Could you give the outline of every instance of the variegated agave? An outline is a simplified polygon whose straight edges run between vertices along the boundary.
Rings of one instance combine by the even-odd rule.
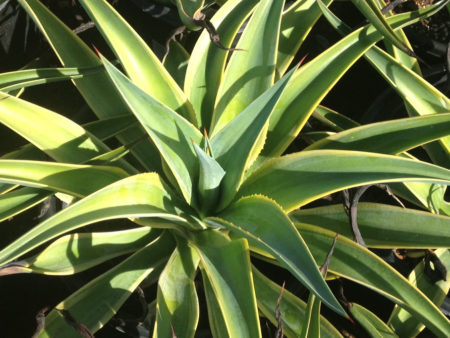
[[[196,282],[200,280],[206,300],[211,333],[218,337],[261,337],[259,315],[275,323],[281,318],[286,336],[341,336],[319,312],[321,302],[343,316],[348,316],[328,287],[323,276],[344,277],[374,289],[397,304],[387,324],[356,303],[347,309],[372,334],[409,336],[418,333],[424,325],[440,337],[450,333],[450,322],[437,308],[450,286],[446,281],[419,287],[423,265],[409,281],[367,249],[351,240],[353,236],[341,205],[306,208],[309,203],[335,192],[357,186],[383,182],[400,182],[392,186],[397,194],[429,212],[377,204],[360,204],[358,224],[369,248],[441,248],[436,252],[449,267],[450,220],[448,204],[444,199],[445,187],[450,181],[449,160],[450,100],[420,77],[420,69],[409,55],[408,41],[399,29],[443,8],[443,1],[420,11],[384,17],[379,9],[383,1],[353,1],[372,24],[351,32],[326,8],[332,0],[297,0],[285,11],[283,0],[227,0],[211,19],[222,44],[229,48],[243,22],[249,19],[234,51],[217,48],[206,31],[201,34],[190,56],[176,41],[162,63],[120,15],[105,0],[79,0],[119,60],[123,73],[105,58],[97,55],[37,0],[18,0],[42,31],[65,68],[18,71],[1,75],[0,121],[28,140],[31,144],[0,159],[0,216],[4,221],[55,194],[71,205],[33,228],[0,251],[1,274],[29,272],[53,275],[74,274],[126,253],[128,257],[61,302],[48,314],[42,336],[78,336],[67,315],[94,333],[102,327],[149,274],[158,284],[153,336],[193,337],[200,316]],[[318,104],[349,67],[363,55],[398,92],[413,117],[361,126]],[[82,127],[64,116],[19,98],[16,91],[30,85],[70,78],[98,119]],[[289,67],[300,46],[323,11],[330,22],[346,34],[344,38],[301,67]],[[252,265],[257,258],[285,268],[312,293],[307,304],[279,286]],[[333,130],[330,136],[318,140],[302,151],[285,155],[286,150],[312,115]],[[133,226],[120,231],[79,233],[73,231],[87,225],[119,218],[128,219]],[[177,1],[183,20],[195,30],[204,1]],[[427,153],[438,166],[415,159],[406,151],[426,144]],[[103,141],[116,136],[123,146],[112,150]],[[385,36],[389,54],[374,45]],[[36,161],[42,152],[52,160]],[[333,248],[324,272],[319,270]],[[36,247],[42,250],[34,256],[26,255]],[[188,60],[187,68],[179,67]]]

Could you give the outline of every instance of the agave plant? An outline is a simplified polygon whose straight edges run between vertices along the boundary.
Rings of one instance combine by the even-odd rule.
[[[358,226],[369,248],[441,248],[437,253],[447,265],[450,230],[449,209],[444,197],[445,185],[450,183],[450,171],[445,168],[449,158],[450,101],[414,71],[414,60],[403,52],[409,50],[405,36],[392,32],[437,12],[446,4],[442,1],[422,10],[386,17],[377,15],[380,7],[360,8],[372,24],[348,33],[341,40],[304,65],[290,66],[307,34],[323,11],[336,26],[343,24],[325,7],[332,1],[298,0],[284,11],[284,0],[227,0],[210,21],[201,19],[203,0],[187,9],[187,1],[177,1],[191,29],[208,22],[209,28],[200,35],[190,55],[175,41],[165,59],[161,61],[106,0],[79,0],[118,59],[117,64],[96,53],[37,0],[17,0],[42,31],[65,68],[24,70],[0,75],[0,121],[31,143],[0,158],[0,219],[5,220],[55,195],[70,205],[31,229],[0,251],[0,275],[29,272],[50,275],[74,274],[126,254],[126,258],[61,302],[48,315],[40,337],[78,336],[75,323],[94,333],[107,323],[142,281],[157,283],[153,332],[154,337],[193,337],[200,317],[198,291],[205,296],[210,329],[214,337],[261,337],[259,315],[267,318],[290,336],[342,336],[319,312],[320,302],[344,317],[349,316],[328,287],[323,275],[347,278],[375,290],[397,304],[389,323],[384,323],[370,311],[356,304],[347,306],[353,317],[373,334],[408,335],[427,327],[440,337],[450,333],[450,322],[438,308],[450,286],[447,281],[429,285],[421,292],[415,279],[407,280],[371,251],[352,240],[353,234],[340,204],[308,209],[307,204],[344,189],[383,182],[397,182],[393,189],[401,196],[429,212],[377,204],[360,204]],[[413,117],[361,126],[318,104],[350,66],[364,54],[403,98]],[[21,99],[19,90],[28,86],[70,78],[98,119],[83,126],[57,113]],[[311,292],[308,304],[279,286],[253,265],[259,258],[285,269]],[[337,131],[302,150],[286,155],[286,151],[312,115]],[[88,225],[120,218],[129,220],[121,231],[73,232]],[[430,158],[440,166],[415,159],[406,151],[426,144]],[[393,56],[373,45],[385,37]],[[111,150],[104,141],[115,136],[122,146]],[[230,48],[244,22],[248,21],[235,47]],[[211,26],[215,37],[220,37],[221,48],[211,38]]]

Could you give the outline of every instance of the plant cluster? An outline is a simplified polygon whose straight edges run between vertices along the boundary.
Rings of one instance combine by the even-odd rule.
[[[288,337],[342,336],[320,312],[320,303],[346,318],[349,314],[373,336],[414,336],[426,327],[438,336],[448,336],[450,322],[439,309],[450,287],[450,276],[430,282],[424,272],[431,260],[419,264],[407,280],[368,248],[438,249],[427,253],[442,265],[450,268],[450,206],[445,200],[445,186],[449,184],[450,100],[425,80],[402,28],[434,14],[445,6],[445,0],[416,11],[394,15],[382,11],[383,0],[352,1],[370,23],[352,31],[327,7],[333,0],[297,0],[286,9],[284,0],[238,0],[218,1],[220,6],[209,21],[203,13],[205,1],[176,0],[181,18],[189,29],[203,29],[190,54],[175,40],[161,62],[143,40],[106,0],[78,0],[118,59],[111,61],[92,49],[37,0],[18,0],[53,48],[64,68],[27,69],[0,74],[0,122],[27,140],[29,144],[0,158],[0,219],[4,221],[54,196],[69,205],[29,230],[0,251],[0,274],[33,273],[57,276],[75,274],[121,256],[128,255],[115,266],[94,279],[49,311],[39,337],[76,337],[81,327],[93,334],[106,324],[141,283],[158,283],[155,299],[147,305],[155,311],[155,319],[143,323],[157,337],[194,337],[200,316],[207,316],[213,337],[261,337],[260,317],[265,317]],[[362,125],[319,104],[349,68],[363,56],[403,98],[409,117]],[[85,125],[19,97],[27,86],[70,79],[98,119]],[[308,204],[341,190],[387,182],[396,195],[418,208],[404,208],[378,203],[360,203],[352,228],[340,203],[310,208]],[[381,293],[396,304],[387,324],[358,303],[342,306],[325,281],[329,278],[347,278]],[[316,57],[291,65],[308,33],[322,14],[344,37]],[[286,291],[254,266],[259,259],[286,270],[311,292],[307,302]],[[319,121],[327,132],[309,133],[311,144],[288,154],[287,150],[311,118]],[[121,230],[91,232],[93,223],[107,224],[114,219],[126,219]],[[430,161],[417,159],[408,151],[422,146]],[[199,294],[206,299],[207,313],[200,313]],[[384,38],[386,50],[374,45]],[[365,241],[352,241],[357,231]],[[109,139],[121,144],[111,149]]]

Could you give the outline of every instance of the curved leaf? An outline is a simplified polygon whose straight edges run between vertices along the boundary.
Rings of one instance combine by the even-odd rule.
[[[178,223],[188,226],[185,220],[176,214],[182,213],[178,206],[178,202],[173,199],[156,173],[146,173],[129,177],[114,183],[90,195],[60,212],[33,228],[0,252],[0,266],[22,255],[41,244],[59,235],[88,224],[103,220],[133,217],[153,217],[162,218],[174,223],[173,228]]]
[[[97,67],[101,66],[101,62],[95,54],[83,41],[37,0],[18,0],[19,3],[30,16],[42,32],[62,63],[66,67]],[[75,85],[95,113],[100,117],[106,117],[124,113],[123,105],[106,73],[101,72],[85,78],[74,80]],[[99,100],[98,97],[108,97],[108,100]]]
[[[20,188],[0,195],[0,222],[1,222],[34,206],[40,203],[54,193],[52,191],[44,190],[33,188],[26,187],[24,188]]]
[[[281,15],[284,4],[284,0],[261,0],[243,32],[236,47],[238,50],[233,53],[229,61],[219,88],[216,100],[211,128],[213,136],[231,121],[272,85],[274,81],[276,56],[278,43]]]
[[[103,0],[80,0],[81,4],[94,22],[111,48],[118,57],[125,70],[134,83],[147,93],[163,103],[170,108],[175,110],[195,124],[195,117],[191,106],[182,91],[155,55],[142,39],[115,10],[110,4]]]
[[[188,203],[192,205],[195,197],[193,194],[193,184],[196,178],[198,162],[193,147],[192,143],[200,144],[202,136],[198,130],[188,121],[141,90],[104,58],[102,58],[108,73],[125,101],[150,136],[156,146],[170,169],[178,184],[183,195]]]
[[[349,303],[348,306],[349,310],[352,315],[361,325],[372,338],[398,337],[386,324],[374,314],[370,311],[362,306],[356,303]]]
[[[268,252],[281,264],[287,269],[306,287],[315,294],[329,307],[340,314],[346,316],[345,312],[333,295],[324,280],[309,250],[291,222],[281,208],[272,201],[262,196],[253,196],[240,199],[225,210],[216,217],[208,218],[206,222],[212,224],[218,224],[237,233],[254,245],[260,247]]]
[[[283,13],[280,31],[278,51],[276,61],[276,79],[281,77],[286,71],[297,53],[297,52],[321,14],[320,8],[317,5],[317,0],[297,0]],[[325,5],[329,5],[334,0],[324,0],[322,1]]]
[[[115,257],[129,253],[140,249],[157,238],[161,232],[145,227],[128,230],[94,233],[79,233],[67,235],[59,238],[53,242],[45,249],[40,253],[32,257],[13,263],[12,268],[15,272],[13,273],[27,272],[38,273],[48,275],[71,275],[85,270],[109,260]],[[2,269],[0,269],[0,276],[2,273]]]
[[[8,72],[0,74],[0,90],[4,92],[8,92],[36,85],[81,78],[85,76],[95,74],[95,72],[102,71],[102,67],[94,67],[92,68],[52,68],[30,69]]]
[[[194,280],[198,264],[199,264],[199,258],[195,250],[187,246],[188,243],[177,240],[177,247],[170,257],[168,262],[161,274],[158,281],[157,306],[156,322],[153,337],[168,337],[172,336],[193,337],[197,326],[199,315],[199,305]]]
[[[216,301],[219,308],[229,337],[261,337],[260,327],[258,317],[256,300],[252,277],[250,260],[247,242],[243,239],[231,240],[224,235],[214,230],[207,230],[196,234],[195,238],[191,245],[197,250],[200,257],[202,268],[215,294]]]
[[[69,67],[98,67],[103,65],[100,60],[95,54],[83,41],[37,0],[18,0],[20,4],[31,17],[38,27],[42,32],[64,66]],[[95,114],[102,119],[124,114],[127,112],[127,108],[105,71],[103,71],[81,79],[74,80],[74,83],[81,94]],[[151,170],[155,170],[159,164],[159,159],[155,161],[155,152],[150,142],[144,142],[134,147],[132,152],[146,169]],[[126,144],[135,140],[137,134],[141,133],[141,129],[131,129],[119,135],[119,140]],[[99,100],[99,97],[107,97],[107,100]]]
[[[349,279],[364,285],[384,295],[415,316],[415,318],[426,323],[427,327],[435,334],[439,336],[445,337],[450,330],[450,322],[432,302],[395,270],[380,258],[365,248],[346,238],[342,237],[338,237],[332,258],[329,265],[329,272]],[[323,261],[327,255],[331,244],[336,234],[313,226],[301,225],[300,232],[311,251],[317,261]]]
[[[450,184],[450,170],[428,164],[424,162],[409,160],[397,157],[372,153],[334,150],[313,150],[305,152],[297,153],[273,159],[269,161],[249,177],[243,184],[238,192],[238,196],[244,196],[254,194],[263,194],[275,200],[285,209],[289,211],[334,192],[351,187],[382,182],[415,181],[442,183]]]
[[[382,248],[429,248],[448,247],[450,242],[450,217],[438,215],[412,209],[408,209],[382,204],[360,202],[358,206],[358,226],[365,241],[369,247]],[[294,222],[310,224],[338,233],[353,240],[353,234],[350,226],[348,217],[342,205],[333,205],[308,209],[299,209],[288,214]]]
[[[194,46],[186,72],[186,76],[184,86],[184,90],[194,108],[199,126],[201,129],[210,127],[217,91],[219,87],[228,52],[219,48],[212,42],[208,32],[204,30]],[[215,14],[211,21],[220,37],[221,43],[226,47],[230,46],[239,28],[245,19],[251,12],[258,0],[228,0]]]
[[[225,207],[232,199],[237,191],[243,177],[245,169],[250,166],[252,162],[261,150],[262,146],[261,141],[264,141],[268,122],[271,112],[294,72],[296,68],[294,68],[274,85],[262,94],[247,107],[233,120],[212,137],[211,142],[211,147],[217,161],[222,167],[226,173],[221,186],[221,199],[218,208],[219,210]]]
[[[83,128],[68,118],[36,105],[15,97],[7,95],[1,95],[0,100],[0,122],[13,130],[25,138],[57,161],[81,163],[110,149],[95,137],[86,132]]]
[[[61,311],[65,311],[78,322],[86,326],[89,331],[94,333],[98,330],[115,315],[117,311],[145,277],[148,275],[162,263],[166,261],[173,247],[173,241],[169,235],[163,235],[116,266],[112,269],[83,286],[83,287],[55,307],[46,318],[46,327],[39,337],[54,337],[58,335],[69,338],[78,338],[79,334],[66,320]]]
[[[428,142],[450,135],[450,113],[443,114],[431,115],[413,118],[407,118],[370,124],[355,128],[335,134],[312,144],[305,150],[322,149],[358,150],[389,154],[398,154],[404,151],[411,149]]]
[[[267,156],[280,155],[295,138],[317,106],[323,98],[346,71],[355,62],[375,43],[383,37],[373,26],[369,25],[351,33],[298,70],[275,108],[270,121],[268,137],[262,155]],[[425,16],[434,14],[445,4],[441,1],[422,10],[397,15],[387,19],[394,29],[416,22]]]
[[[69,194],[78,197],[83,197],[111,183],[128,176],[123,170],[113,167],[64,164],[51,162],[16,160],[0,160],[0,182],[12,184],[16,184],[46,189]],[[85,182],[89,182],[88,186]]]

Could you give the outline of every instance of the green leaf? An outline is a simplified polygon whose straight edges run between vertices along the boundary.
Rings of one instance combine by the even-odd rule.
[[[398,337],[385,323],[374,314],[370,311],[362,306],[356,303],[349,303],[348,306],[349,310],[352,315],[361,325],[371,337],[375,338],[394,337]]]
[[[102,71],[102,67],[95,67],[91,68],[52,68],[30,69],[8,72],[0,74],[0,90],[3,92],[10,92],[15,90],[37,85],[61,81],[66,81],[72,79],[76,79],[91,75],[97,72]]]
[[[59,238],[40,253],[32,257],[13,263],[12,267],[6,267],[6,269],[13,269],[14,273],[29,272],[50,275],[71,275],[85,270],[109,260],[118,256],[126,254],[140,249],[158,237],[160,231],[145,227],[128,230],[94,233],[79,233],[67,235]],[[0,269],[1,276],[3,269]]]
[[[245,181],[238,192],[238,196],[244,196],[254,194],[263,194],[277,201],[286,211],[290,211],[319,198],[340,190],[356,186],[384,182],[415,181],[450,184],[450,171],[424,162],[410,160],[392,156],[363,152],[332,150],[312,150],[305,152],[291,154],[270,160]]]
[[[425,264],[423,261],[416,266],[409,276],[409,281],[419,289],[435,304],[440,307],[448,294],[450,287],[450,251],[447,249],[439,249],[434,252],[438,258],[443,264],[447,270],[446,276],[446,280],[441,280],[435,283],[433,283],[424,271]],[[388,323],[400,337],[414,337],[420,333],[423,330],[424,326],[422,322],[418,322],[416,318],[406,311],[396,306],[391,314]]]
[[[66,67],[97,67],[101,66],[101,62],[95,54],[71,29],[66,26],[44,6],[38,0],[18,0],[19,3],[33,20],[42,32],[62,63]],[[74,82],[80,92],[93,111],[100,117],[106,117],[124,113],[120,108],[124,106],[117,94],[111,82],[104,71],[85,78],[74,80]],[[99,100],[98,97],[108,97],[108,100]]]
[[[94,22],[99,30],[119,59],[126,72],[133,82],[145,92],[172,109],[175,110],[195,124],[195,117],[191,106],[184,94],[155,55],[142,39],[116,11],[106,0],[80,0],[81,4]]]
[[[424,115],[449,112],[450,106],[450,102],[448,98],[427,82],[415,72],[401,64],[385,52],[375,46],[366,52],[365,57],[374,67],[399,94],[404,100],[406,104],[407,110],[410,115]],[[434,143],[424,146],[427,152],[435,163],[445,167],[450,167],[450,136],[439,140],[440,145]],[[344,23],[325,7],[319,3],[326,17],[333,26],[342,34],[346,34],[351,30]]]
[[[320,324],[319,320],[320,314],[320,307],[321,303],[319,299],[312,293],[310,293],[308,299],[307,307],[304,316],[304,323],[300,337],[303,338],[321,338],[320,331]]]
[[[15,97],[7,95],[1,95],[0,100],[0,122],[10,128],[23,137],[57,161],[81,163],[105,151],[110,149],[94,136],[88,133],[80,126],[68,118],[36,105]]]
[[[390,40],[394,45],[407,54],[412,56],[414,54],[395,33],[393,29],[381,12],[374,0],[352,0],[353,3],[358,9],[368,20],[385,38]]]
[[[199,160],[199,181],[198,185],[199,201],[200,210],[205,214],[206,214],[217,205],[220,191],[220,184],[225,174],[225,172],[213,157],[210,156],[198,146],[194,143],[194,149]]]
[[[198,252],[204,272],[208,279],[213,290],[224,322],[226,326],[226,331],[230,337],[261,337],[261,333],[259,323],[248,248],[247,242],[243,239],[231,240],[224,235],[214,230],[207,230],[196,234],[194,241],[192,245]],[[224,331],[221,336],[225,334]]]
[[[102,63],[96,55],[70,28],[65,25],[44,6],[38,0],[19,0],[18,2],[30,16],[42,32],[64,66],[69,67],[101,67]],[[104,119],[124,114],[127,110],[127,108],[105,71],[103,71],[84,78],[73,81],[82,96],[93,111],[99,118]],[[155,161],[155,152],[150,142],[144,142],[135,147],[132,152],[146,169],[150,171],[158,168],[159,164],[159,159]],[[120,135],[119,140],[126,144],[135,140],[137,134],[141,133],[141,129],[131,129]],[[107,97],[107,100],[98,100],[102,97]]]
[[[298,51],[314,25],[319,18],[321,14],[320,8],[317,5],[317,0],[296,0],[283,14],[281,24],[277,57],[276,62],[276,79],[280,78],[285,73]],[[334,0],[323,0],[322,2],[328,5]]]
[[[229,338],[228,330],[225,321],[220,305],[216,296],[212,285],[204,269],[200,267],[202,272],[202,278],[206,301],[207,306],[208,318],[212,337],[217,338]]]
[[[213,136],[237,116],[274,83],[275,66],[281,15],[284,4],[284,0],[262,0],[251,17],[240,38],[236,48],[241,50],[233,53],[229,61],[219,88],[215,106],[211,128]]]
[[[187,246],[186,241],[178,240],[177,247],[171,256],[158,281],[157,306],[157,315],[153,337],[170,337],[174,335],[182,337],[194,337],[199,317],[199,306],[196,289],[194,281],[197,268],[199,262],[199,258],[195,250]]]
[[[0,195],[0,222],[1,222],[34,206],[42,202],[48,197],[53,194],[53,192],[34,188],[25,187],[1,194]]]
[[[300,336],[303,325],[304,325],[303,318],[306,308],[306,304],[287,290],[284,290],[282,296],[279,306],[281,314],[281,319],[283,323],[283,333],[289,338],[296,338]],[[277,301],[281,293],[281,287],[265,276],[253,267],[253,274],[257,300],[259,309],[262,314],[272,322],[272,324],[277,325],[277,321],[275,317],[275,312]],[[322,337],[342,337],[338,330],[331,325],[322,315],[320,318],[320,328]]]
[[[366,286],[384,295],[415,316],[418,320],[423,321],[432,332],[439,336],[446,336],[450,329],[450,322],[432,302],[395,270],[380,258],[365,248],[346,238],[339,236],[335,248],[332,258],[329,265],[329,272],[349,279]],[[336,234],[332,232],[315,227],[301,224],[300,232],[311,251],[317,261],[324,261],[327,254]]]
[[[0,160],[0,182],[11,184],[16,184],[46,189],[69,194],[78,197],[83,197],[111,183],[128,176],[122,169],[112,167],[64,164],[52,162],[31,161],[19,160]]]
[[[171,39],[166,45],[169,49],[166,55],[163,60],[163,64],[172,77],[177,83],[180,88],[182,88],[184,84],[185,75],[190,56],[183,46],[174,39]]]
[[[340,114],[335,111],[323,106],[319,105],[312,114],[311,116],[333,130],[337,132],[360,126],[359,124],[342,114]]]
[[[221,82],[222,74],[227,58],[228,52],[219,48],[212,42],[208,32],[204,30],[194,46],[186,72],[186,76],[184,86],[184,90],[195,110],[199,127],[203,129],[210,127],[217,91]],[[228,0],[215,14],[211,21],[217,32],[220,38],[221,43],[226,47],[230,46],[239,28],[246,18],[251,12],[258,0]]]
[[[147,173],[129,177],[114,183],[86,197],[36,226],[5,248],[0,253],[0,266],[22,255],[41,244],[59,235],[98,221],[112,219],[134,217],[155,217],[165,219],[175,227],[177,223],[189,226],[183,218],[176,215],[182,212],[178,206],[179,202],[172,197],[158,175],[154,173]],[[104,174],[97,173],[97,179]],[[91,177],[83,181],[92,181]]]
[[[232,199],[237,191],[243,177],[245,169],[249,167],[261,150],[267,129],[268,121],[271,113],[275,105],[296,69],[294,68],[275,84],[250,104],[244,111],[212,137],[211,142],[211,147],[217,161],[226,172],[222,185],[221,198],[218,209],[224,208]]]
[[[444,114],[436,114],[412,118],[406,118],[370,124],[350,129],[333,135],[312,144],[305,150],[322,149],[358,150],[390,154],[397,154],[450,134],[450,113]]]
[[[329,307],[338,313],[345,316],[345,312],[335,298],[325,282],[312,256],[303,240],[283,210],[270,199],[260,196],[253,196],[240,199],[217,216],[210,218],[205,221],[212,225],[217,224],[233,231],[248,240],[252,244],[265,250],[269,253],[311,291],[315,294]]]
[[[426,212],[381,204],[360,202],[358,206],[358,226],[365,241],[369,247],[384,248],[429,248],[448,247],[450,240],[450,217],[433,214]],[[299,209],[288,214],[295,223],[311,224],[340,234],[353,240],[353,234],[350,226],[348,217],[342,205],[327,206],[307,209]]]
[[[83,127],[90,133],[94,135],[101,140],[105,140],[115,136],[127,129],[136,126],[137,122],[133,115],[128,114],[124,115],[121,115],[95,121],[84,124]],[[142,136],[146,133],[142,131]]]
[[[111,78],[125,101],[152,139],[173,174],[180,189],[188,204],[193,204],[194,195],[192,189],[197,173],[198,162],[193,147],[192,143],[200,144],[202,136],[198,130],[188,121],[169,108],[163,105],[136,86],[110,63],[106,59],[102,58],[106,68]]]
[[[357,61],[372,45],[383,37],[373,26],[369,25],[358,30],[348,35],[298,70],[277,104],[271,117],[267,141],[262,153],[265,156],[281,155],[287,147],[296,137],[317,106],[334,85],[353,63]],[[396,29],[413,23],[428,15],[432,15],[443,6],[443,2],[439,2],[420,11],[399,14],[386,20]]]
[[[79,334],[64,318],[60,311],[68,311],[71,316],[79,323],[85,325],[90,332],[94,333],[104,325],[115,315],[117,311],[145,277],[149,274],[163,262],[165,262],[173,249],[173,241],[169,235],[163,235],[122,262],[112,269],[83,286],[83,287],[59,304],[47,315],[45,328],[39,337],[54,337],[58,335],[69,338],[78,338]]]

